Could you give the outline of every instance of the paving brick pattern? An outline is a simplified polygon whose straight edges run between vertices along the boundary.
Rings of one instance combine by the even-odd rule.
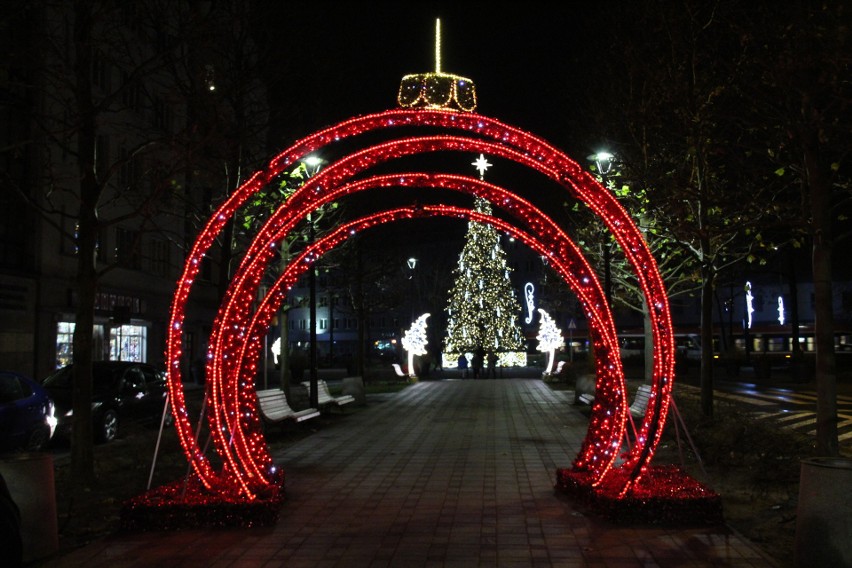
[[[553,391],[537,379],[504,379],[500,380],[450,380],[421,382],[393,395],[369,398],[367,407],[341,417],[334,424],[288,447],[275,461],[285,468],[287,498],[278,523],[271,528],[133,533],[113,536],[51,561],[50,566],[239,567],[487,567],[777,567],[777,563],[728,527],[619,526],[576,508],[570,498],[554,491],[556,468],[569,466],[585,434],[587,418],[573,406],[573,393]]]

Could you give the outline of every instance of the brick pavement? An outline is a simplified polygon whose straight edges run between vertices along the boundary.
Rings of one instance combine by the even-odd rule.
[[[572,405],[573,393],[552,391],[542,381],[533,379],[423,381],[391,396],[371,397],[365,407],[342,416],[331,425],[294,444],[275,457],[286,473],[286,499],[276,526],[258,529],[218,529],[116,534],[48,562],[51,567],[197,566],[218,567],[481,567],[769,567],[778,565],[750,542],[726,526],[670,527],[617,525],[576,509],[569,498],[554,490],[556,468],[569,466],[585,433],[587,418]]]

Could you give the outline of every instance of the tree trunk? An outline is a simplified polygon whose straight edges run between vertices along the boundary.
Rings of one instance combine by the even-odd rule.
[[[77,271],[76,288],[77,296],[73,342],[72,408],[73,413],[71,449],[71,472],[75,490],[82,491],[94,484],[94,470],[93,434],[91,401],[93,389],[92,380],[92,351],[94,324],[94,305],[98,282],[96,267],[98,228],[97,208],[101,192],[95,171],[96,122],[91,90],[91,9],[87,2],[75,2],[74,36],[76,61],[75,72],[76,86],[75,95],[80,119],[77,165],[80,182],[80,208],[78,215],[77,240]]]
[[[714,352],[712,314],[713,303],[714,275],[712,269],[705,263],[701,269],[702,274],[700,331],[701,339],[700,395],[700,403],[702,414],[708,418],[712,418],[714,411],[713,358]]]
[[[642,306],[643,304],[643,313],[644,351],[644,384],[651,384],[653,379],[653,374],[654,364],[653,355],[655,351],[654,338],[650,315],[646,301],[643,297]]]
[[[813,224],[813,272],[815,303],[815,336],[817,403],[816,420],[816,445],[819,456],[839,456],[835,349],[834,345],[831,267],[832,245],[831,222],[831,192],[820,173],[815,141],[805,139],[804,144],[804,161],[806,178],[810,192]]]
[[[288,310],[284,309],[280,309],[279,314],[279,356],[278,360],[279,364],[279,384],[284,393],[288,401],[292,401],[290,385],[291,380],[290,367]]]
[[[800,379],[803,371],[802,366],[803,359],[800,341],[799,324],[798,295],[798,288],[796,266],[794,255],[792,248],[788,247],[787,254],[789,262],[788,283],[789,292],[786,309],[789,313],[789,323],[791,330],[791,380],[797,383]]]

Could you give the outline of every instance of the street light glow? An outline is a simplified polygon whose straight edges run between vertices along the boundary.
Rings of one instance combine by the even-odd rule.
[[[607,151],[601,151],[587,156],[587,159],[594,162],[597,168],[598,173],[603,176],[607,175],[610,171],[614,162],[615,155]]]

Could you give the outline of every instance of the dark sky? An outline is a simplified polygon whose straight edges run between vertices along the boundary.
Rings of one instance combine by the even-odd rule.
[[[269,44],[275,56],[273,104],[278,105],[280,121],[276,128],[281,150],[299,138],[351,117],[397,108],[397,92],[403,75],[435,71],[435,22],[441,19],[441,71],[473,79],[476,86],[478,102],[477,112],[542,137],[581,163],[592,150],[585,141],[590,135],[573,127],[579,105],[573,93],[582,88],[584,73],[595,73],[595,66],[583,54],[584,34],[594,34],[596,22],[588,10],[567,1],[555,9],[538,3],[484,4],[426,2],[405,4],[315,2],[311,3],[282,3],[266,10],[264,19]],[[538,190],[532,183],[500,181],[499,173],[512,169],[509,164],[492,167],[489,179],[519,193],[533,188],[535,194],[555,194]],[[415,229],[396,227],[407,238],[435,238],[435,223],[418,223]],[[453,221],[446,223],[455,228],[443,235],[462,235],[466,225]],[[470,158],[458,163],[476,176]],[[558,205],[562,197],[553,197]]]
[[[570,1],[555,9],[538,3],[482,4],[425,2],[406,4],[316,2],[312,3],[285,3],[267,12],[275,49],[280,55],[278,72],[287,78],[276,98],[297,114],[289,123],[302,126],[304,134],[353,116],[395,108],[400,79],[407,74],[435,71],[435,20],[441,18],[442,38],[442,71],[471,78],[476,84],[479,104],[477,112],[540,135],[569,153],[577,138],[568,121],[575,104],[569,86],[582,81],[583,74],[594,72],[594,63],[575,65],[581,56],[582,33],[593,33],[596,21],[587,8],[578,8]]]

